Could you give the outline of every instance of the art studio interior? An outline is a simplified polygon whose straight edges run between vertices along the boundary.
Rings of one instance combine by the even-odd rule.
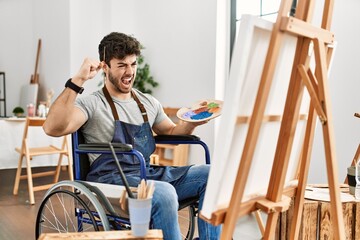
[[[360,176],[360,138],[360,108],[358,62],[360,31],[360,2],[355,0],[231,0],[169,1],[79,0],[75,1],[17,0],[1,0],[0,5],[0,212],[0,239],[169,239],[236,239],[360,239]],[[172,189],[171,197],[177,198],[174,204],[174,221],[159,218],[157,203],[166,203],[160,196],[162,183]],[[197,168],[197,179],[204,179],[203,187],[197,182],[184,190],[181,180],[186,183]],[[190,189],[200,189],[191,195]],[[101,176],[93,181],[91,176]]]

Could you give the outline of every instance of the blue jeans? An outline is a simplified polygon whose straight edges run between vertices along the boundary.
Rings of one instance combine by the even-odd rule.
[[[153,196],[152,209],[152,219],[153,227],[157,229],[162,229],[164,237],[164,240],[181,240],[180,230],[178,222],[178,200],[181,200],[192,197],[197,196],[199,197],[199,210],[201,210],[205,193],[210,166],[208,165],[200,165],[198,166],[192,166],[186,174],[176,181],[170,183],[158,181],[155,181],[155,191]],[[214,226],[199,218],[198,219],[199,240],[216,240],[220,238],[221,226]]]

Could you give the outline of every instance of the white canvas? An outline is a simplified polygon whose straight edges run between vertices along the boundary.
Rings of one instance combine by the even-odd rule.
[[[209,220],[213,212],[228,207],[231,197],[248,129],[248,124],[236,124],[237,116],[250,116],[252,113],[269,44],[273,23],[267,21],[254,16],[244,15],[240,25],[238,37],[235,44],[230,72],[226,90],[223,108],[211,163],[211,167],[206,194],[201,214]],[[255,195],[266,193],[270,177],[281,121],[277,122],[264,122],[261,128],[245,189],[243,202]],[[296,45],[296,36],[286,36],[280,52],[268,100],[265,111],[265,115],[282,115],[287,93]],[[296,131],[286,179],[286,183],[293,180],[297,171],[305,126],[305,121],[299,121]],[[306,94],[303,99],[300,114],[307,114],[309,98]]]
[[[29,84],[23,85],[21,89],[20,102],[20,106],[24,109],[26,114],[27,114],[27,105],[32,104],[35,106],[35,110],[37,105],[37,101],[38,91],[39,85],[35,83],[36,84]]]

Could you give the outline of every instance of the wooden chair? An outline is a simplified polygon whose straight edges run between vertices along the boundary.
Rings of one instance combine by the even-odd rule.
[[[189,145],[185,144],[176,145],[172,144],[156,144],[156,149],[154,153],[151,157],[154,158],[154,162],[158,162],[159,165],[166,166],[186,166],[188,163],[188,159]],[[180,108],[174,108],[166,107],[165,106],[164,111],[169,117],[171,119],[176,123],[180,122],[179,121],[179,120],[176,116],[176,114],[179,109]]]
[[[30,200],[30,204],[35,204],[34,192],[47,189],[51,186],[58,181],[61,169],[61,164],[63,156],[67,156],[68,160],[68,169],[69,175],[71,180],[73,180],[72,159],[71,150],[69,147],[67,140],[67,136],[63,137],[61,148],[52,145],[40,147],[30,147],[32,142],[28,133],[30,128],[40,127],[44,124],[45,118],[28,117],[26,120],[22,142],[21,148],[16,148],[15,150],[20,153],[20,154],[13,192],[14,196],[18,194],[19,185],[21,179],[27,179],[28,183],[28,187]],[[58,163],[55,170],[51,171],[45,171],[37,173],[32,173],[31,165],[31,161],[33,157],[45,155],[52,155],[55,154],[59,154]],[[54,177],[53,183],[43,185],[33,186],[33,178],[48,176],[50,176],[53,175]],[[22,164],[25,157],[26,163],[26,174],[22,175]]]

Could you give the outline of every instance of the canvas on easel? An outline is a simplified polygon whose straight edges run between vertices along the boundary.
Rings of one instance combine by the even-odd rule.
[[[335,162],[334,142],[332,130],[331,110],[327,90],[327,78],[334,39],[329,29],[331,21],[332,1],[326,1],[324,5],[322,28],[310,25],[314,1],[299,1],[295,17],[289,17],[291,1],[284,0],[281,4],[275,24],[250,16],[243,17],[233,55],[228,84],[225,96],[218,137],[214,150],[211,170],[201,216],[215,225],[224,224],[221,239],[231,239],[237,218],[260,209],[268,215],[264,232],[264,239],[272,239],[279,213],[288,209],[291,197],[296,196],[292,235],[292,239],[296,239],[300,223],[299,216],[302,210],[304,194],[314,131],[317,115],[323,127],[326,161],[332,207],[335,239],[343,239],[344,233]]]
[[[215,146],[222,146],[214,149],[212,174],[219,176],[214,177],[212,186],[206,194],[219,197],[215,199],[211,196],[214,206],[222,207],[228,204],[228,198],[233,190],[235,179],[240,161],[240,155],[243,149],[249,121],[254,104],[264,62],[269,43],[273,23],[267,21],[256,16],[242,15],[239,37],[233,53],[233,66],[230,71],[230,77],[224,102],[232,104],[225,104],[222,113],[219,131]],[[255,154],[253,163],[251,167],[244,195],[249,196],[256,194],[265,194],[270,177],[273,158],[279,133],[282,112],[285,102],[287,87],[287,82],[290,76],[296,42],[296,37],[289,36],[281,51],[282,59],[277,65],[276,76],[270,94],[270,98],[263,121],[263,125],[260,134],[260,139]],[[291,158],[293,164],[288,176],[289,183],[296,178],[297,166],[301,151],[301,141],[303,140],[309,101],[309,96],[305,96],[303,102],[296,137],[296,148]],[[206,204],[202,214],[207,217],[211,217],[207,211],[212,208],[210,204]],[[224,157],[227,161],[215,161]],[[216,181],[216,179],[224,179],[224,181]]]

